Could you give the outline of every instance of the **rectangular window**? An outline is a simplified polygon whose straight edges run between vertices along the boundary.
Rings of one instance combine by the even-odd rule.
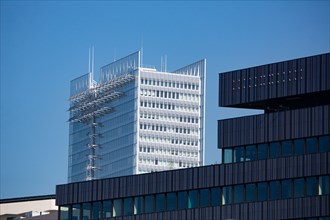
[[[197,208],[198,206],[198,190],[192,190],[188,192],[188,208]]]
[[[185,191],[183,192],[178,192],[178,209],[186,209],[187,205],[186,207],[186,202],[187,198],[185,197],[187,197],[187,193]]]
[[[80,218],[80,213],[81,209],[80,204],[73,204],[72,207],[72,219],[75,220],[79,220]]]
[[[291,156],[292,154],[292,142],[290,139],[289,141],[285,141],[281,142],[281,147],[282,157]]]
[[[71,215],[69,211],[70,211],[70,206],[60,206],[60,220],[69,220],[69,218]]]
[[[103,214],[103,218],[110,218],[111,216],[112,204],[111,200],[107,200],[103,201],[103,209],[102,207]]]
[[[222,204],[224,205],[231,204],[232,202],[232,186],[226,186],[228,187],[223,187],[222,190]]]
[[[176,193],[167,193],[166,196],[166,205],[167,211],[172,211],[176,209]]]
[[[268,196],[267,182],[261,182],[263,183],[258,183],[257,185],[258,201],[263,201],[267,200]]]
[[[282,180],[281,187],[281,195],[282,199],[287,199],[292,197],[292,180],[290,179],[286,180]]]
[[[318,189],[319,195],[326,195],[330,194],[330,176],[320,176],[319,179],[319,184]]]
[[[122,199],[115,199],[113,202],[113,209],[112,214],[113,212],[113,217],[121,216],[122,214]]]
[[[230,148],[226,149],[224,149],[224,163],[232,163],[232,149]]]
[[[256,145],[248,145],[250,146],[246,146],[246,161],[252,161],[256,160]]]
[[[260,160],[267,159],[268,155],[268,144],[258,144],[258,160]]]
[[[165,211],[165,194],[157,194],[156,197],[156,211],[159,212]]]
[[[244,147],[235,147],[234,150],[234,160],[235,164],[237,162],[244,162]]]
[[[147,213],[154,212],[155,203],[155,199],[154,195],[147,195],[149,196],[145,196],[145,212]]]
[[[304,154],[304,139],[296,139],[298,140],[294,140],[294,155],[300,155]]]
[[[254,184],[247,184],[246,187],[246,202],[252,202],[256,201],[256,184],[252,183]]]
[[[210,202],[210,193],[209,189],[201,189],[200,192],[200,207],[205,207],[209,206]],[[220,194],[219,197],[220,199]]]
[[[83,203],[82,206],[82,216],[84,220],[88,220],[91,219],[91,203]]]
[[[221,191],[220,187],[215,187],[217,188],[212,188],[211,191],[211,205],[214,206],[219,206],[221,203]]]
[[[306,141],[306,152],[307,154],[316,153],[317,139],[318,138],[315,137],[311,138],[307,138]]]
[[[135,197],[134,200],[134,214],[140,214],[144,213],[143,206],[143,197],[141,196],[137,197]]]
[[[133,215],[133,198],[125,198],[124,201],[124,214],[125,216],[132,215]]]
[[[280,155],[280,143],[278,142],[272,142],[271,144],[270,142],[269,149],[269,157],[272,158],[278,158]]]
[[[306,195],[308,196],[312,196],[317,195],[317,177],[309,177],[307,178],[306,179]]]
[[[280,182],[278,181],[271,181],[269,184],[269,199],[272,200],[276,200],[280,199],[281,194],[280,193]]]
[[[319,152],[329,152],[330,150],[330,139],[329,141],[330,137],[328,136],[322,136],[320,137],[319,138]]]
[[[244,185],[235,185],[234,188],[234,203],[240,203],[244,202]]]
[[[303,197],[304,195],[304,179],[302,178],[297,178],[299,179],[294,179],[294,197]]]
[[[101,203],[99,202],[93,202],[92,205],[92,218],[93,220],[97,220],[101,218]]]

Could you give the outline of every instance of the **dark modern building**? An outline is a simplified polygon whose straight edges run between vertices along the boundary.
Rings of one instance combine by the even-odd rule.
[[[155,219],[194,219],[198,220],[219,219],[287,219],[330,220],[330,74],[330,53],[319,55],[223,73],[220,74],[219,105],[225,107],[260,109],[264,110],[265,114],[222,120],[218,121],[218,147],[222,150],[223,164],[175,170],[73,183],[56,186],[56,201],[60,211],[59,220],[116,219],[130,220]]]

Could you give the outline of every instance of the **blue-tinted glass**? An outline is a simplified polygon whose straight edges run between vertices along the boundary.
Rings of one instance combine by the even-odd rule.
[[[209,206],[210,198],[210,194],[209,189],[201,189],[200,192],[200,207],[205,207]]]
[[[165,211],[165,194],[157,194],[156,197],[156,211],[159,212]]]
[[[211,205],[214,206],[219,206],[221,203],[221,191],[220,187],[215,187],[217,188],[212,188],[211,191]]]
[[[235,185],[234,188],[234,203],[240,203],[244,202],[244,185]]]
[[[145,196],[145,212],[147,213],[154,212],[154,209],[155,199],[154,195],[147,195],[149,196]]]
[[[247,184],[246,187],[246,202],[253,202],[257,199],[255,198],[256,196],[256,184]]]
[[[117,199],[113,201],[113,210],[112,214],[113,212],[113,217],[121,216],[122,214],[122,199]]]
[[[69,213],[70,209],[70,206],[60,206],[60,220],[69,220],[70,212]]]
[[[198,206],[198,190],[192,190],[188,192],[188,208],[197,208]]]
[[[317,182],[317,178],[315,177],[310,177],[306,178],[306,195],[309,196],[317,195],[317,186],[318,188]]]
[[[186,209],[186,201],[187,193],[185,192],[178,192],[178,209]]]
[[[315,138],[310,138],[306,139],[306,153],[308,154],[312,153],[316,153],[317,139],[318,138],[313,137]]]
[[[267,184],[268,183],[264,182],[262,183],[258,183],[257,186],[258,197],[258,201],[263,201],[267,200],[268,197]]]
[[[268,144],[259,144],[258,147],[258,160],[260,160],[267,159],[268,155]]]
[[[232,187],[230,186],[226,187],[223,187],[222,190],[222,204],[224,205],[233,203],[232,202]]]
[[[72,220],[80,220],[80,204],[75,204],[73,205],[72,206]]]
[[[296,155],[300,155],[304,154],[304,139],[296,139],[298,140],[294,140],[294,154]]]
[[[249,145],[251,146],[247,146],[246,149],[246,161],[252,161],[256,160],[256,146],[254,145]]]
[[[101,218],[101,203],[99,202],[93,202],[92,205],[92,218],[93,220],[97,220]]]
[[[330,194],[330,176],[320,176],[319,179],[319,195],[326,195]]]
[[[167,193],[166,198],[166,205],[167,211],[172,211],[176,209],[176,194],[174,193]]]
[[[319,138],[319,152],[329,152],[330,150],[330,140],[329,136],[322,136],[320,137]]]
[[[319,220],[330,220],[330,217],[320,217]]]
[[[288,180],[283,180],[281,186],[282,199],[284,199],[291,198],[292,196],[292,180],[290,179]]]
[[[300,179],[294,179],[294,196],[296,197],[300,197],[304,196],[304,179],[302,178],[298,178]]]
[[[243,162],[244,160],[244,147],[235,147],[234,150],[234,162]]]
[[[285,141],[281,142],[281,145],[282,157],[291,156],[292,154],[292,142],[290,139],[289,141]]]
[[[103,201],[103,210],[102,208],[103,212],[103,218],[110,218],[111,216],[112,204],[111,200],[107,200]]]
[[[124,215],[132,215],[133,213],[133,198],[125,198],[124,201]]]
[[[143,197],[141,196],[137,197],[135,197],[134,200],[134,214],[139,214],[144,213],[143,206]]]
[[[82,216],[84,220],[88,220],[92,218],[90,218],[91,214],[91,203],[83,203],[82,206]]]
[[[224,149],[224,163],[232,163],[232,149]]]
[[[276,158],[280,156],[280,143],[278,142],[272,142],[274,143],[270,143],[269,156],[271,158]]]
[[[269,199],[271,200],[275,200],[280,199],[281,194],[280,193],[280,182],[278,181],[271,181],[269,184]]]

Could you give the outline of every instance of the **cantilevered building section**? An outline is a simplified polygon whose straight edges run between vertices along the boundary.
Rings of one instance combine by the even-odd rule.
[[[197,166],[203,165],[204,157],[204,139],[205,77],[206,60],[201,60],[171,73],[159,71],[141,66],[141,55],[139,51],[101,68],[99,82],[94,81],[92,72],[71,81],[70,108],[70,119],[69,168],[68,182],[73,182],[126,175]]]

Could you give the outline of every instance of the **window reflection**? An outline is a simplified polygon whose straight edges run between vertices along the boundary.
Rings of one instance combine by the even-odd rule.
[[[201,189],[200,192],[200,207],[205,207],[209,206],[210,198],[210,196],[209,189]],[[220,198],[220,195],[219,196]]]
[[[317,178],[315,177],[310,177],[306,178],[306,195],[308,196],[312,196],[317,195]]]
[[[124,201],[124,215],[132,215],[133,213],[133,198],[125,198]]]
[[[326,195],[330,194],[330,176],[320,176],[319,179],[319,195]]]
[[[73,204],[72,207],[72,220],[80,220],[80,210],[81,212],[80,204]]]
[[[304,196],[304,179],[302,178],[298,178],[300,179],[294,179],[294,196],[296,197],[300,197]]]
[[[316,151],[317,142],[317,138],[315,137],[311,138],[308,138],[306,141],[306,153],[308,154],[315,153]]]
[[[182,192],[178,192],[178,209],[185,209],[186,207],[186,194],[188,194],[184,191]]]
[[[292,180],[290,179],[288,180],[282,180],[282,184],[281,188],[282,198],[283,199],[291,198],[292,196]]]
[[[232,157],[232,149],[224,149],[224,163],[232,163],[233,162]]]
[[[149,196],[145,196],[145,212],[148,213],[153,212],[154,210],[154,204],[155,200],[154,195],[147,195]]]
[[[256,184],[252,183],[254,184],[247,184],[246,187],[246,202],[253,202],[257,199],[255,199],[256,195],[255,197],[256,193]]]
[[[258,201],[263,201],[267,200],[268,195],[267,188],[267,183],[265,182],[261,182],[263,183],[258,183],[257,186],[258,197]]]
[[[111,200],[105,200],[107,201],[103,201],[103,210],[102,208],[103,214],[103,218],[110,218],[111,216],[112,204]]]
[[[280,143],[278,142],[272,142],[271,144],[270,142],[269,149],[269,157],[272,158],[276,158],[280,156]]]
[[[300,155],[304,154],[304,140],[302,139],[296,139],[298,140],[294,140],[294,154],[296,155]]]
[[[197,208],[198,206],[198,190],[192,190],[188,192],[188,208]]]
[[[234,188],[234,203],[240,203],[244,202],[244,185],[235,185]]]
[[[176,193],[167,193],[166,199],[166,203],[167,211],[172,211],[176,209]]]
[[[214,206],[219,206],[221,203],[221,191],[220,187],[215,187],[217,188],[212,188],[211,191],[211,205]]]
[[[247,146],[246,149],[246,161],[252,161],[256,160],[256,146],[254,145],[249,145],[251,146]]]
[[[271,181],[269,185],[269,199],[271,200],[275,200],[280,199],[281,194],[280,193],[280,182],[278,181]]]
[[[232,202],[232,186],[226,186],[228,187],[223,187],[222,190],[222,204],[224,205],[231,204]]]
[[[268,155],[268,144],[258,144],[258,160],[260,160],[267,159]]]
[[[290,140],[288,141],[283,141],[281,144],[281,148],[282,156],[284,157],[293,155],[292,154],[292,141]]]
[[[165,209],[165,194],[157,194],[156,197],[156,211],[159,212],[164,211]]]
[[[234,162],[243,162],[244,160],[244,147],[238,147],[234,148]]]
[[[122,199],[115,199],[113,202],[113,217],[121,216],[122,214]]]

